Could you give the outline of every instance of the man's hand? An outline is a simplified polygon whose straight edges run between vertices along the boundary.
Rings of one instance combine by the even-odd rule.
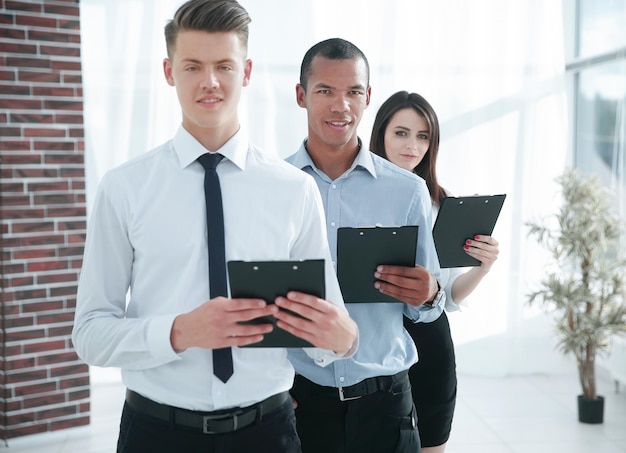
[[[299,317],[282,310],[274,315],[277,320],[277,326],[296,336],[305,340],[319,348],[330,350],[341,356],[348,352],[356,338],[358,330],[356,324],[345,310],[331,302],[308,294],[293,291],[288,293],[286,297],[278,297],[274,303],[282,309],[289,310],[301,316]]]
[[[215,349],[233,346],[244,346],[262,341],[263,335],[270,332],[274,327],[270,324],[264,324],[252,325],[239,323],[264,316],[275,315],[279,309],[273,305],[268,305],[263,299],[230,299],[223,297],[217,297],[206,302],[190,312],[176,316],[170,334],[170,339],[172,346],[175,350],[180,351],[194,346],[209,349]]]
[[[427,270],[421,266],[410,267],[386,265],[379,265],[374,275],[379,281],[375,282],[375,287],[382,293],[391,296],[408,304],[415,306],[420,306],[428,301],[433,300],[438,290],[438,286],[436,278]]]

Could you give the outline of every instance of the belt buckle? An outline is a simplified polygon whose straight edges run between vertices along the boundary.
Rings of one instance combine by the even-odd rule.
[[[338,389],[339,397],[340,401],[347,401],[359,399],[363,396],[347,397],[345,396],[343,387],[339,387]]]
[[[203,434],[217,434],[225,432],[232,432],[237,430],[238,425],[237,414],[231,414],[226,416],[220,415],[209,415],[203,416]],[[209,426],[211,421],[217,421],[222,422],[228,420],[232,420],[232,429],[220,431],[212,431]]]

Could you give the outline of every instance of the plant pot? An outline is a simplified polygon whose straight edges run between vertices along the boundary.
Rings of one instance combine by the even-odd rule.
[[[598,395],[596,399],[587,399],[582,395],[578,395],[578,414],[579,422],[593,424],[598,424],[603,423],[604,405],[604,397]]]

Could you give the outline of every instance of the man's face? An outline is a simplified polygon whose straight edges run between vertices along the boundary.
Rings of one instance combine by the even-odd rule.
[[[164,71],[167,82],[176,88],[183,115],[183,125],[196,139],[210,134],[219,136],[223,135],[227,139],[237,131],[239,126],[237,110],[242,88],[248,85],[252,66],[251,61],[245,59],[246,51],[237,34],[233,32],[212,33],[192,30],[184,30],[179,33],[174,46],[172,58],[164,60]]]
[[[369,105],[371,89],[368,85],[367,69],[365,63],[362,59],[351,60],[347,59],[332,60],[317,55],[312,61],[311,72],[306,85],[306,90],[299,84],[296,88],[297,101],[299,105],[307,110],[309,135],[309,142],[323,144],[329,147],[341,147],[351,142],[356,142],[357,136],[357,129],[365,109]]]

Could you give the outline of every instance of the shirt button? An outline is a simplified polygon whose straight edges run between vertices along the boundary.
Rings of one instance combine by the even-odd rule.
[[[339,380],[339,381],[343,383],[345,380],[345,378],[344,377],[340,377]]]
[[[337,185],[336,187],[336,184],[332,184],[331,188],[332,187],[334,189],[336,189]]]
[[[335,266],[336,266],[336,261],[332,261],[332,265]]]
[[[333,228],[336,224],[334,221],[330,223],[330,224]]]

